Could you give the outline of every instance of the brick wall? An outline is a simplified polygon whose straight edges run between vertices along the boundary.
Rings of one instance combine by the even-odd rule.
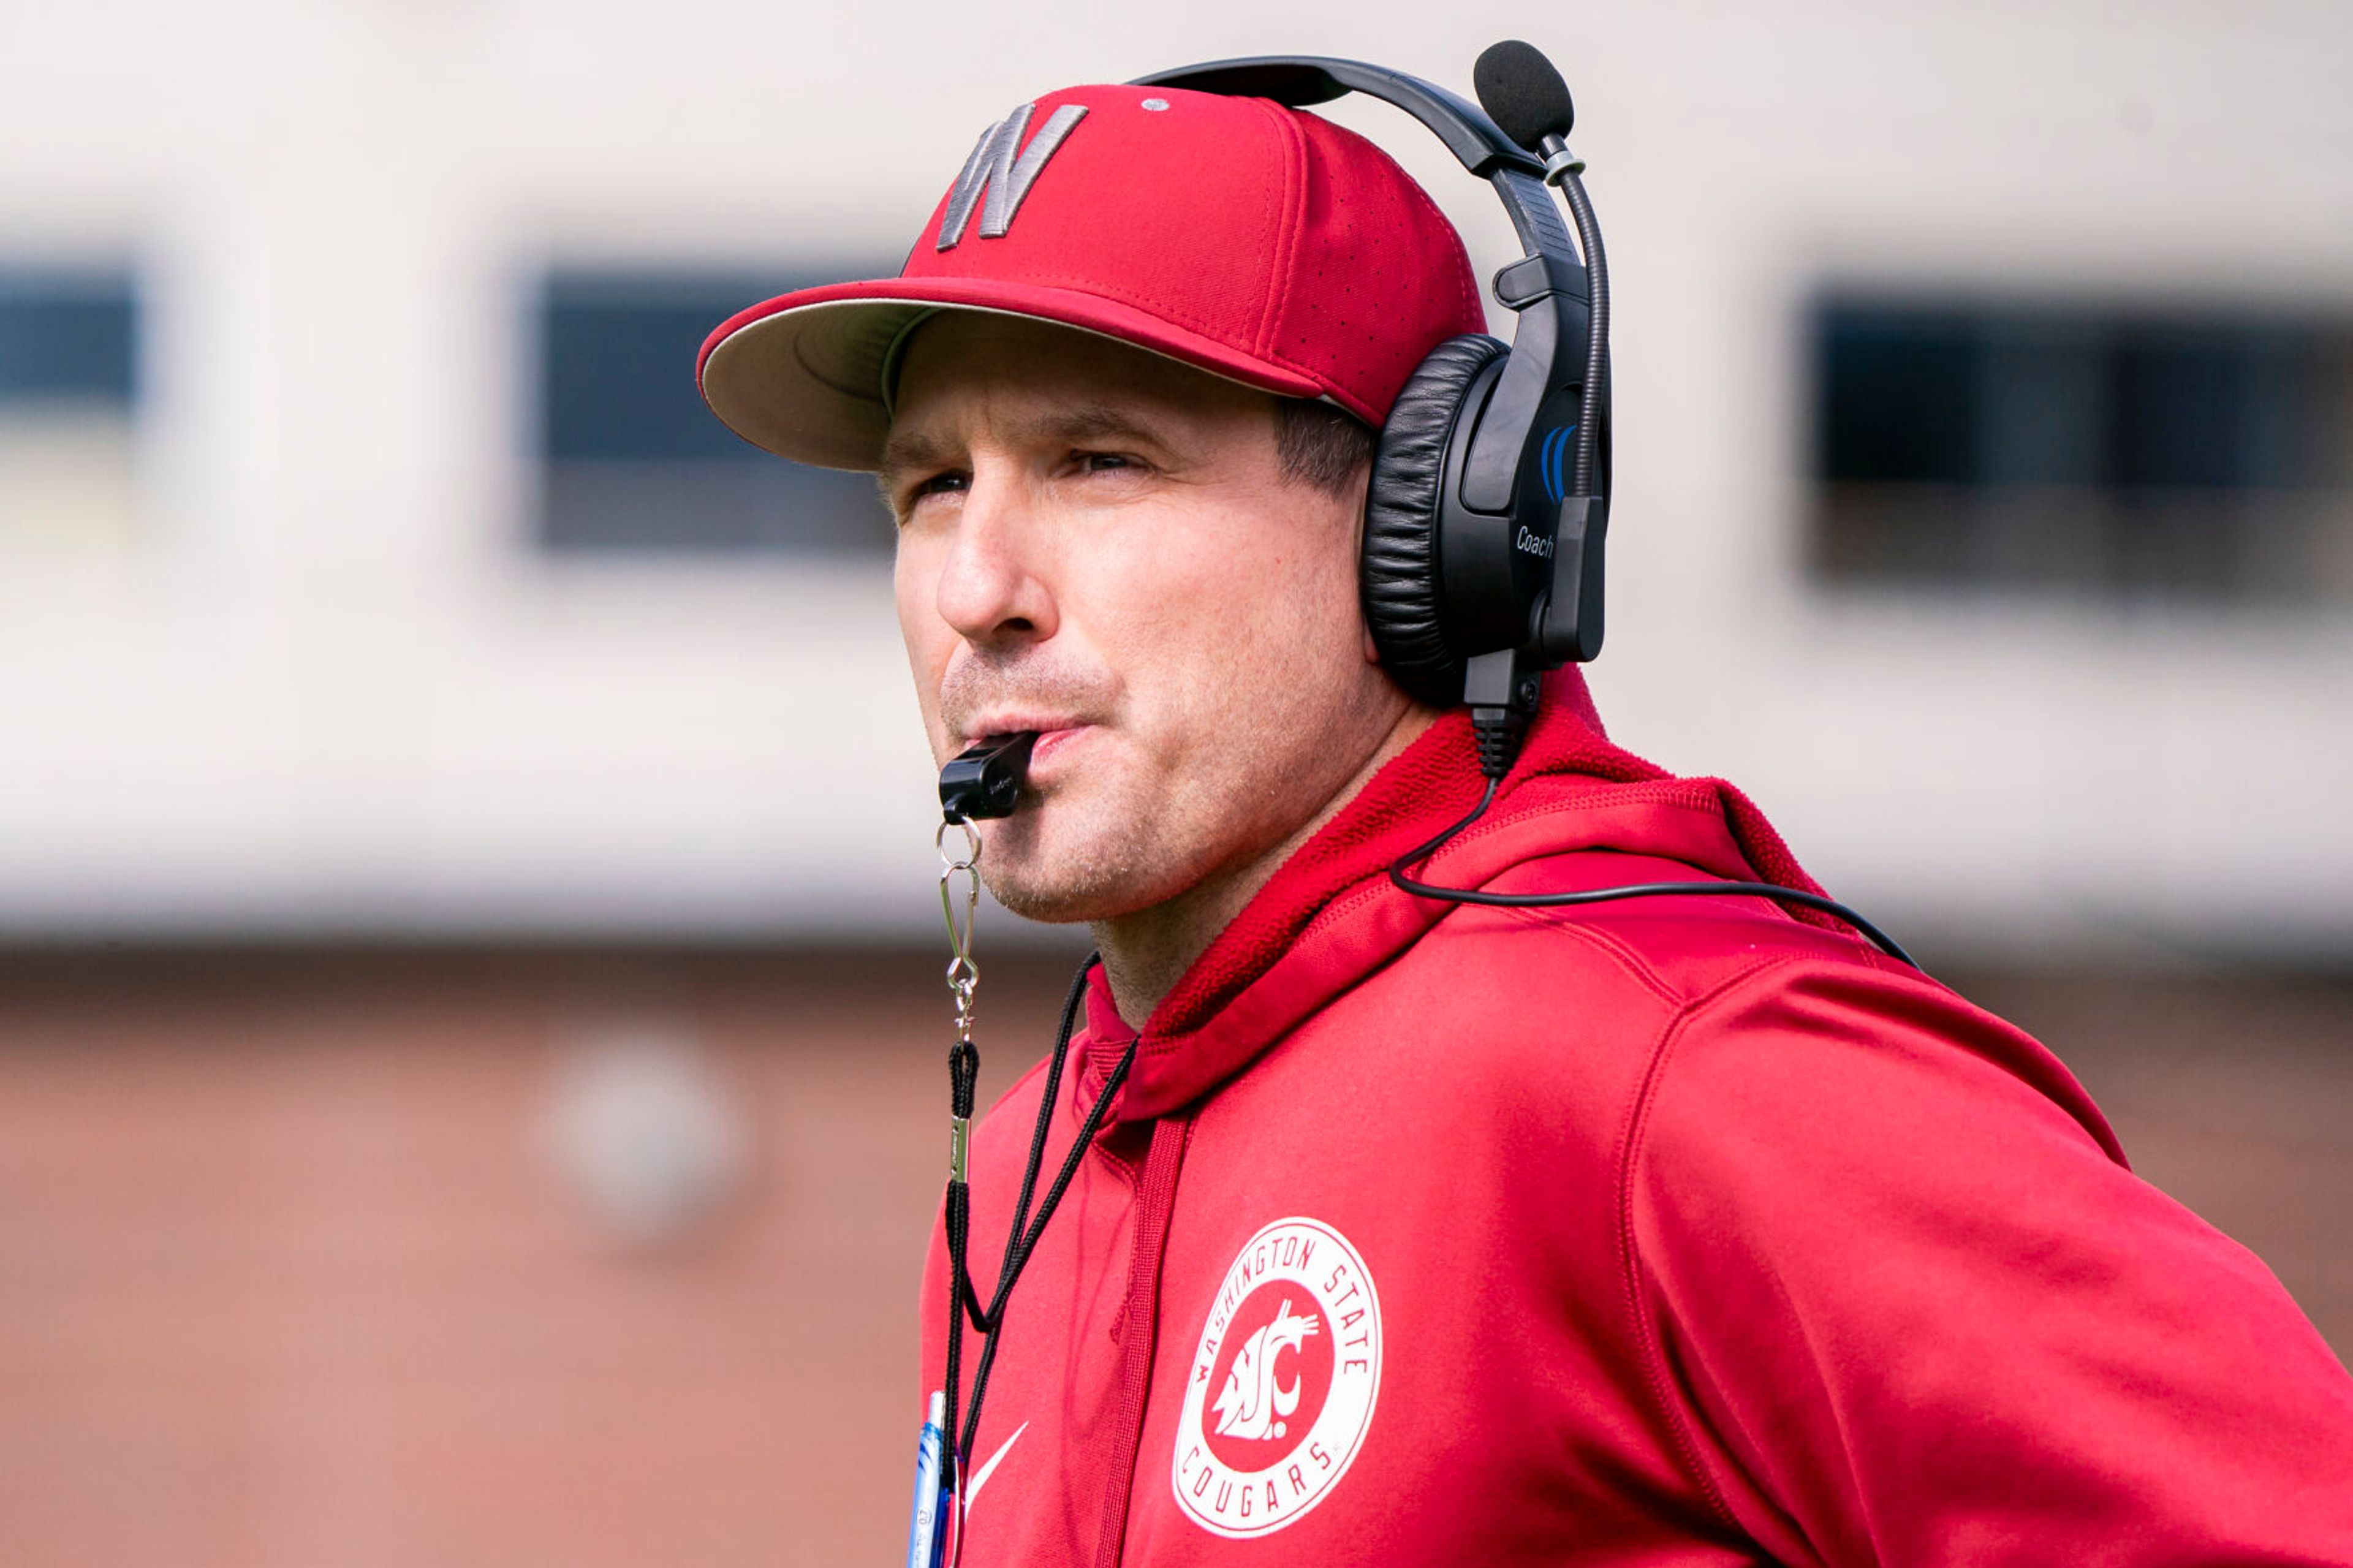
[[[776,1564],[889,1561],[902,1541],[913,1452],[913,1295],[944,1152],[944,994],[933,954],[215,953],[22,956],[0,963],[0,1561],[14,1565],[336,1568],[473,1563]],[[2263,1253],[2343,1352],[2353,1345],[2353,1269],[2339,1241],[2353,1171],[2353,990],[2317,985],[1986,979],[1964,988],[2050,1039],[2109,1108],[2141,1170]],[[1067,968],[1060,961],[997,959],[983,980],[984,1103],[1044,1047]],[[597,1187],[597,1160],[652,1174],[649,1199]]]

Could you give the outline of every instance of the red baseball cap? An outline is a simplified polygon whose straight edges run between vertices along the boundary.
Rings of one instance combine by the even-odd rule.
[[[697,376],[704,399],[724,423],[755,446],[808,464],[869,471],[880,466],[898,352],[919,322],[942,309],[1023,315],[1099,333],[1274,394],[1328,401],[1378,426],[1408,377],[1438,342],[1485,329],[1482,298],[1461,238],[1420,187],[1373,143],[1314,114],[1265,100],[1164,88],[1093,86],[1067,89],[1021,107],[984,134],[896,278],[810,288],[755,305],[721,324],[702,345]]]

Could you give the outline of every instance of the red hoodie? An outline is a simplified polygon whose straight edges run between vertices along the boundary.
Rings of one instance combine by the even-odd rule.
[[[1391,1563],[2353,1563],[2353,1381],[2259,1260],[2136,1177],[2083,1089],[2037,1042],[1835,927],[1757,900],[1662,898],[1564,910],[1477,910],[1409,898],[1386,880],[1388,862],[1468,809],[1481,784],[1465,717],[1455,713],[1407,751],[1286,864],[1148,1020],[1130,1080],[1013,1292],[972,1458],[965,1564]],[[1720,781],[1673,779],[1607,742],[1574,677],[1560,679],[1493,809],[1430,864],[1430,881],[1507,891],[1565,890],[1651,880],[1758,879],[1814,889],[1754,806]],[[989,1298],[1044,1079],[1033,1070],[995,1107],[975,1138],[972,1268]],[[1129,1038],[1097,971],[1047,1154],[1051,1173]],[[923,1298],[924,1391],[942,1386],[946,1263],[935,1231]]]

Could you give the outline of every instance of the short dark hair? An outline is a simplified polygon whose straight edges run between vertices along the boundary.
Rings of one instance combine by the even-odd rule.
[[[1376,451],[1377,435],[1363,420],[1333,405],[1303,398],[1280,397],[1276,398],[1278,456],[1282,473],[1290,482],[1308,484],[1334,497],[1343,495],[1362,471],[1368,469]]]

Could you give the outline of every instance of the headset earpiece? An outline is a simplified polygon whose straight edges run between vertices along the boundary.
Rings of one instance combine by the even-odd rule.
[[[1409,378],[1382,428],[1368,482],[1362,541],[1360,580],[1364,616],[1381,662],[1408,694],[1430,706],[1448,707],[1462,700],[1465,659],[1448,633],[1441,584],[1441,511],[1450,452],[1468,443],[1463,413],[1489,392],[1509,346],[1490,335],[1466,335],[1440,343]]]

